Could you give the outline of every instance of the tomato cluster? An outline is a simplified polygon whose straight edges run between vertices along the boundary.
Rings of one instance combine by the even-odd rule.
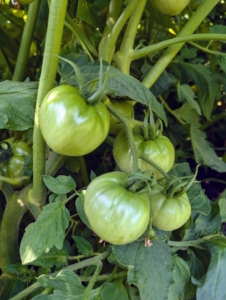
[[[39,122],[42,133],[49,147],[57,153],[68,156],[81,156],[92,152],[104,141],[108,134],[116,135],[113,145],[113,156],[118,166],[121,171],[107,173],[95,178],[88,186],[85,194],[84,209],[92,230],[102,239],[110,243],[119,245],[129,243],[137,239],[145,232],[151,219],[154,226],[159,229],[169,231],[179,228],[187,221],[191,213],[191,207],[186,193],[179,197],[167,196],[159,185],[154,188],[151,193],[146,190],[138,193],[127,184],[128,176],[133,173],[133,157],[126,131],[119,120],[108,112],[106,105],[100,102],[94,105],[79,94],[79,89],[73,86],[62,85],[52,89],[45,97],[41,106]],[[131,126],[133,138],[139,157],[138,162],[139,172],[152,172],[157,181],[174,166],[175,151],[171,141],[158,130],[151,136],[149,124],[146,128],[146,136],[144,132],[145,127],[144,126]],[[118,112],[114,115],[120,114],[126,118],[133,119],[134,111],[131,99],[130,100],[112,101],[112,107]],[[149,162],[145,161],[145,156]]]
[[[12,179],[10,184],[14,188],[19,188],[23,186],[24,184],[24,179],[20,179],[24,174],[24,168],[27,158],[27,161],[31,161],[32,157],[32,150],[31,146],[25,143],[24,141],[20,140],[14,141],[14,138],[10,138],[5,140],[1,143],[6,145],[6,147],[10,147],[12,151],[12,155],[7,162],[1,163],[0,166],[0,170],[3,176]]]

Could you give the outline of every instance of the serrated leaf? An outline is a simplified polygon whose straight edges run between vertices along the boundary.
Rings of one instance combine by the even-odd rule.
[[[104,62],[103,67],[103,76],[105,76],[108,67],[109,67],[107,88],[109,92],[106,93],[114,98],[119,97],[126,97],[136,101],[147,106],[151,103],[151,107],[155,114],[164,121],[165,125],[167,125],[167,120],[165,112],[162,104],[160,104],[148,88],[146,87],[139,81],[132,76],[126,75],[117,69],[111,66]],[[93,93],[93,91],[98,88],[99,82],[99,75],[100,67],[99,62],[92,63],[88,63],[82,66],[80,60],[84,60],[82,57],[76,58],[71,57],[68,58],[79,66],[81,71],[84,76],[86,87],[86,93],[89,94],[91,89]],[[62,61],[61,64],[61,68],[60,72],[61,76],[61,82],[66,83],[72,85],[78,85],[77,79],[72,67],[66,62]]]
[[[174,284],[174,280],[173,271],[175,267],[175,262],[170,248],[164,242],[153,240],[153,245],[150,247],[145,247],[143,242],[134,242],[126,245],[118,246],[113,246],[113,252],[119,263],[127,267],[128,271],[127,280],[129,284],[133,284],[137,286],[140,292],[141,300],[156,299],[156,294],[159,299],[164,299],[173,300],[178,299],[180,292],[177,288],[174,289],[175,294],[172,296],[169,292],[170,286]],[[185,284],[183,276],[178,279],[177,284],[182,286]]]
[[[37,94],[38,82],[15,82],[7,80],[0,83],[0,128],[3,129],[3,128],[11,130],[26,130],[34,126],[34,116],[36,100]]]
[[[221,173],[226,172],[226,163],[225,163],[219,158],[214,150],[206,139],[206,134],[199,129],[196,124],[192,123],[191,126],[190,130],[191,136],[191,140],[194,152],[196,162],[199,164],[203,164],[208,166],[213,169]]]
[[[210,33],[225,34],[226,34],[226,26],[222,25],[213,25],[215,26],[210,26],[209,29]]]
[[[216,203],[210,202],[211,206],[211,210],[209,214],[205,215],[197,213],[192,213],[193,223],[191,227],[192,228],[186,229],[185,234],[183,238],[185,240],[195,240],[201,237],[206,236],[213,234],[214,234],[220,229],[222,221],[219,212],[219,207]]]
[[[211,300],[215,299],[220,300],[226,299],[226,287],[225,283],[226,273],[226,238],[223,237],[218,239],[211,239],[208,244],[208,247],[210,251],[211,255],[210,263],[206,275],[201,279],[200,284],[197,288],[196,299],[199,300]],[[219,240],[222,239],[222,241]]]
[[[222,221],[222,222],[226,222],[226,198],[221,198],[218,202],[219,207],[220,209],[220,213]]]
[[[179,117],[189,124],[190,124],[190,129],[191,141],[193,148],[195,159],[198,164],[202,164],[206,165],[215,170],[219,172],[226,172],[226,163],[225,163],[219,158],[214,150],[206,139],[206,134],[199,129],[201,125],[199,122],[199,117],[197,113],[194,108],[192,108],[190,104],[184,104],[182,107],[174,111],[177,115]]]
[[[175,299],[175,295],[177,295],[177,297],[176,299],[180,300],[184,300],[185,298],[185,288],[186,284],[189,280],[190,276],[190,272],[188,266],[185,261],[181,258],[179,256],[175,255],[173,257],[175,264],[173,271],[173,275],[174,283],[170,286],[168,299]]]
[[[86,256],[90,256],[93,252],[93,248],[92,246],[88,241],[81,237],[77,236],[72,236],[72,238],[75,242],[79,252],[83,255]]]
[[[51,287],[54,289],[54,293],[50,295],[43,299],[48,300],[60,300],[64,299],[71,300],[82,300],[84,299],[85,291],[85,287],[82,285],[80,280],[78,276],[73,272],[69,270],[63,270],[58,273],[56,277],[50,276],[46,276],[46,275],[38,277],[38,281],[42,286],[47,287]],[[89,300],[94,300],[98,293],[98,291],[94,290],[92,290],[90,295]],[[32,299],[35,300],[42,300],[42,298],[38,298],[37,296]]]
[[[68,227],[70,214],[67,208],[63,204],[59,202],[54,202],[56,203],[51,203],[43,207],[43,209],[37,220],[26,227],[25,233],[22,239],[20,247],[20,253],[22,264],[28,264],[39,258],[42,254],[46,253],[54,246],[58,249],[62,249],[65,233],[66,228]]]
[[[215,100],[219,98],[220,87],[218,82],[211,70],[205,66],[201,64],[192,64],[184,62],[175,62],[170,65],[170,69],[175,76],[180,79],[181,83],[186,83],[190,80],[193,80],[198,87],[199,91],[198,96],[198,100],[203,113],[206,118],[210,119]]]
[[[66,250],[62,249],[53,248],[47,253],[45,253],[40,256],[39,257],[39,258],[33,261],[32,260],[32,265],[39,266],[47,268],[54,266],[58,267],[59,268],[67,265],[67,258],[68,254]]]
[[[100,294],[100,300],[129,300],[128,295],[125,288],[122,284],[121,280],[118,280],[113,283],[107,283],[105,284],[103,289]]]
[[[45,184],[49,190],[56,194],[64,194],[68,193],[76,188],[76,184],[72,177],[71,176],[59,175],[59,176],[55,178],[51,176],[47,175],[43,175],[43,180]]]
[[[195,99],[196,98],[195,94],[189,85],[185,84],[182,85],[178,84],[177,86],[178,96],[180,101],[186,100],[191,106],[191,107],[195,109],[198,114],[201,115],[201,110],[199,105]]]
[[[211,209],[210,202],[204,191],[201,186],[201,184],[196,182],[190,188],[187,192],[191,206],[193,211],[199,212],[203,214],[208,215]],[[177,177],[181,177],[194,175],[191,171],[188,163],[181,163],[183,164],[178,164],[174,166],[170,172],[170,174],[172,174]]]

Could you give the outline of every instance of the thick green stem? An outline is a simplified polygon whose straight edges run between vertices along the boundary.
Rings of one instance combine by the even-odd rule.
[[[144,57],[148,55],[159,51],[170,46],[175,45],[179,46],[177,45],[180,43],[188,42],[192,44],[203,51],[213,54],[218,55],[225,55],[225,53],[218,52],[209,50],[206,48],[202,47],[197,44],[192,43],[192,41],[203,41],[208,40],[225,41],[226,39],[226,34],[211,34],[207,33],[209,34],[193,34],[181,37],[177,37],[148,46],[141,49],[135,50],[131,51],[133,52],[128,53],[130,56],[130,60],[136,60]]]
[[[59,154],[55,152],[52,152],[49,158],[46,163],[45,170],[45,175],[47,175],[54,176],[56,173],[58,171],[65,161],[67,157]]]
[[[137,5],[138,5],[140,0],[131,0],[118,19],[112,29],[107,36],[107,37],[101,40],[99,48],[99,57],[108,62],[111,63],[112,59],[115,49],[116,42],[118,38],[118,37],[127,21]]]
[[[86,289],[85,294],[83,300],[89,300],[90,298],[90,294],[94,286],[101,271],[103,266],[102,262],[100,261],[101,260],[97,261],[96,265],[96,269]]]
[[[184,43],[178,43],[180,44],[173,45],[168,48],[146,76],[143,81],[143,83],[146,87],[150,88],[156,81],[169,64],[176,55],[180,50],[183,47]],[[206,17],[219,1],[220,0],[205,0],[199,7],[197,10],[188,21],[178,35],[178,37],[182,37],[184,36],[191,35],[198,27]]]
[[[132,14],[130,18],[123,38],[120,49],[115,55],[114,57],[114,61],[116,62],[118,67],[123,73],[128,74],[130,73],[130,65],[132,60],[131,59],[129,54],[132,50],[133,52],[134,43],[137,32],[137,28],[138,26],[144,10],[147,0],[141,0],[139,4],[136,8]]]
[[[80,165],[80,169],[82,177],[83,182],[85,186],[89,186],[88,185],[90,181],[90,180],[87,169],[85,160],[84,156],[80,156],[82,157],[78,157],[79,165]]]
[[[22,201],[19,196],[20,194],[16,191],[11,198],[7,199],[7,204],[3,216],[1,224],[0,237],[0,254],[1,266],[3,267],[11,264],[20,262],[19,250],[18,239],[18,232],[20,220],[27,209]]]
[[[36,23],[40,6],[41,0],[37,0],[32,3],[29,6],[27,19],[25,24],[21,42],[19,52],[17,59],[16,67],[15,68],[13,78],[14,81],[23,81],[26,68],[27,61],[29,54],[31,44],[34,30]]]
[[[42,69],[39,86],[37,98],[35,117],[34,132],[34,136],[33,140],[34,144],[33,149],[34,150],[33,155],[33,195],[34,199],[38,206],[40,201],[41,206],[45,205],[45,186],[42,179],[42,175],[45,174],[45,142],[42,135],[39,124],[39,113],[41,104],[43,99],[50,89],[51,90],[53,88],[54,82],[56,76],[58,63],[58,56],[60,52],[61,43],[66,12],[67,6],[67,1],[65,0],[64,1],[52,0],[51,2],[49,15],[48,24]]]

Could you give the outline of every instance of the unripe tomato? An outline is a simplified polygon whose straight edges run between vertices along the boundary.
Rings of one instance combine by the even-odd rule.
[[[96,178],[89,184],[85,194],[84,203],[84,209],[91,227],[96,234],[102,239],[110,243],[118,245],[124,244],[132,242],[142,235],[146,229],[148,225],[150,217],[150,206],[148,198],[145,194],[140,194],[134,193],[126,189],[123,185],[127,177],[127,175],[121,172],[113,172],[104,174]]]
[[[24,167],[27,155],[31,160],[32,156],[32,148],[23,141],[16,141],[15,142],[13,138],[11,138],[4,141],[9,143],[12,149],[13,156],[6,162],[0,164],[0,168],[3,176],[8,177],[12,179],[16,179],[23,176],[24,171]],[[19,180],[15,180],[15,184],[11,183],[11,187],[17,188],[21,187],[25,184],[23,179]]]
[[[164,171],[167,172],[171,169],[174,163],[175,155],[175,151],[173,145],[167,137],[161,135],[154,140],[145,140],[144,136],[141,133],[139,128],[135,127],[133,130],[133,134],[136,146],[139,152],[144,154]],[[116,137],[113,146],[113,155],[116,162],[121,171],[127,174],[132,173],[133,169],[133,158],[126,133],[123,128]],[[157,180],[163,178],[163,175],[148,163],[141,159],[138,159],[138,165],[141,171],[152,170],[155,175]]]
[[[175,16],[182,12],[187,5],[189,4],[190,0],[152,0],[152,2],[155,8],[160,12],[167,15],[174,16]]]
[[[81,156],[89,153],[96,149],[104,140],[108,134],[110,123],[110,115],[105,105],[101,102],[94,106],[87,104],[84,98],[80,96],[77,88],[67,85],[62,85],[52,89],[45,97],[41,106],[39,120],[40,122],[40,126],[43,136],[49,147],[53,149],[57,153],[68,156]]]
[[[127,100],[125,101],[112,101],[112,105],[121,113],[126,116],[133,118],[134,114],[134,110],[133,108],[132,101],[131,100]],[[122,125],[120,122],[115,116],[111,115],[110,116],[110,125],[109,134],[116,134],[122,129]]]
[[[186,193],[181,196],[177,198],[173,197],[168,197],[164,194],[162,192],[158,192],[150,195],[150,203],[152,219],[152,224],[157,228],[161,230],[167,231],[171,231],[179,228],[186,223],[189,218],[191,214],[191,206],[188,197]]]

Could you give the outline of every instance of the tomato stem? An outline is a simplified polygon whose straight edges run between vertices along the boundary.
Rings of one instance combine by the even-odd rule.
[[[39,114],[40,108],[42,101],[45,96],[53,87],[57,70],[58,63],[58,59],[57,55],[59,55],[60,51],[62,37],[64,24],[65,14],[66,16],[67,2],[69,1],[64,1],[52,0],[50,7],[46,40],[43,59],[43,63],[38,92],[36,106],[35,116],[33,144],[33,196],[37,206],[41,205],[41,206],[45,205],[45,193],[46,189],[41,175],[45,174],[45,142],[42,135],[39,124]]]
[[[156,81],[172,60],[184,45],[184,42],[181,42],[181,43],[173,45],[170,46],[164,53],[146,76],[143,81],[143,83],[146,87],[151,88]],[[220,0],[205,0],[198,8],[191,17],[179,33],[177,37],[183,37],[192,34],[206,17],[219,1]]]
[[[101,58],[109,63],[111,63],[114,54],[116,42],[124,26],[132,13],[137,5],[139,4],[140,0],[131,0],[127,6],[123,11],[117,20],[115,24],[108,33],[107,36],[103,37],[100,43],[99,50],[99,58]]]
[[[128,139],[129,144],[133,158],[133,171],[134,173],[138,171],[139,170],[138,161],[138,151],[135,142],[132,128],[134,127],[132,122],[131,121],[132,119],[123,115],[116,110],[111,103],[107,104],[106,102],[105,104],[110,112],[111,113],[117,118],[119,119],[119,120],[122,124],[126,132]],[[139,123],[140,125],[140,122]]]
[[[165,172],[157,165],[144,154],[143,153],[139,153],[139,158],[142,159],[148,163],[152,166],[158,171],[168,180],[170,180],[171,177]]]
[[[35,1],[29,5],[26,23],[25,24],[22,37],[19,51],[15,68],[12,80],[15,81],[22,81],[24,78],[24,76],[27,64],[27,61],[29,54],[31,44],[34,30],[37,19],[40,6],[41,0],[37,0]]]
[[[138,26],[144,10],[147,0],[141,0],[131,15],[121,44],[120,50],[115,54],[113,59],[116,63],[118,68],[125,74],[129,74],[130,72],[131,57],[130,53],[133,52],[133,48],[135,40],[135,38],[137,34],[137,28]]]

